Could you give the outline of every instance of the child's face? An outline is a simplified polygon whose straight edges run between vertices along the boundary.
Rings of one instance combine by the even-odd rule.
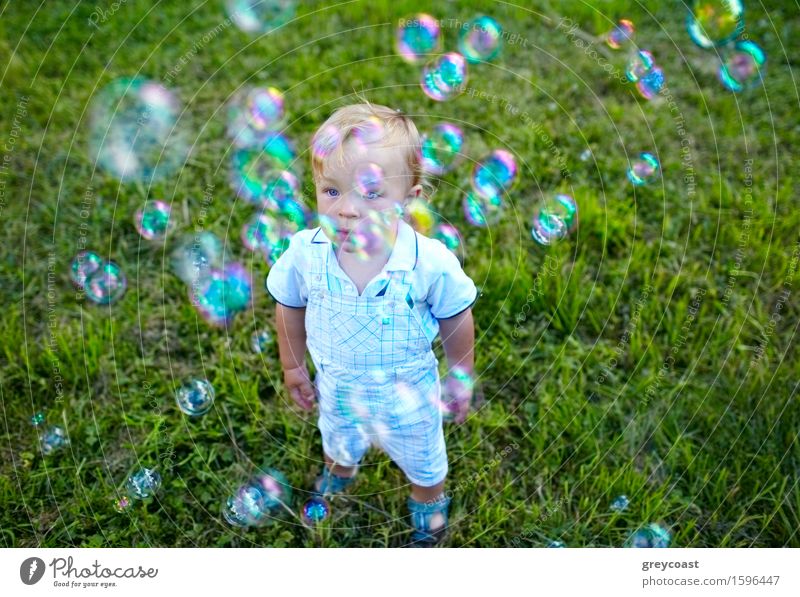
[[[376,222],[392,242],[396,234],[399,209],[421,192],[421,185],[412,186],[413,180],[402,151],[397,147],[386,147],[379,144],[362,145],[350,138],[343,144],[343,161],[327,163],[316,183],[316,196],[319,215],[327,219],[329,226],[323,227],[335,246],[348,253],[357,251],[353,231],[363,229],[368,222],[374,231]],[[383,177],[364,177],[364,173],[374,174],[376,164],[382,172]],[[377,247],[387,243],[376,243]],[[357,250],[363,251],[363,246]]]

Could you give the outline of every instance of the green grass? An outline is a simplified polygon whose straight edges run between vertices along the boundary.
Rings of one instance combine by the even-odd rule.
[[[592,34],[601,34],[617,18],[629,16],[667,74],[677,113],[662,98],[649,103],[609,76],[548,19],[501,2],[489,10],[483,1],[448,3],[436,17],[465,20],[486,10],[528,42],[507,45],[501,59],[471,68],[470,86],[496,94],[540,125],[536,130],[482,99],[466,97],[435,105],[417,87],[418,70],[393,56],[393,22],[420,9],[412,1],[356,1],[312,14],[306,2],[294,22],[267,37],[253,38],[229,26],[199,50],[173,79],[196,137],[193,154],[178,175],[151,186],[120,184],[94,168],[87,150],[87,104],[95,91],[117,77],[138,74],[162,80],[194,44],[223,20],[222,2],[174,3],[127,2],[95,28],[87,24],[95,4],[0,2],[0,102],[0,150],[9,166],[3,173],[0,347],[0,450],[0,546],[382,546],[403,544],[406,488],[401,472],[378,453],[370,453],[354,494],[387,517],[355,501],[335,502],[332,521],[314,535],[288,518],[249,532],[229,528],[220,517],[220,502],[256,464],[277,467],[298,488],[307,488],[320,467],[321,445],[313,417],[300,418],[285,404],[276,349],[260,356],[249,349],[251,331],[273,325],[274,306],[262,288],[267,265],[244,250],[237,235],[253,209],[234,198],[227,181],[228,145],[224,135],[224,103],[240,85],[269,84],[284,90],[290,117],[288,132],[303,150],[314,130],[336,106],[354,101],[353,92],[409,112],[423,129],[442,119],[461,122],[467,131],[469,160],[499,146],[517,154],[521,172],[505,220],[488,230],[468,229],[459,206],[470,168],[467,162],[443,180],[433,202],[466,235],[466,270],[483,291],[475,308],[478,366],[487,402],[462,427],[447,427],[452,504],[449,546],[541,546],[556,538],[572,546],[620,546],[631,531],[650,520],[669,526],[679,547],[800,546],[800,466],[797,332],[800,274],[796,274],[800,213],[796,208],[797,94],[794,71],[800,18],[792,8],[748,6],[748,34],[763,44],[769,57],[765,86],[734,96],[715,79],[712,55],[693,46],[683,30],[685,13],[668,2],[647,9],[628,1],[555,3],[541,12],[564,14]],[[181,230],[192,228],[208,185],[214,189],[205,227],[227,238],[230,251],[251,266],[258,287],[254,304],[226,333],[197,319],[182,284],[168,270],[167,250],[140,242],[131,214],[146,197],[161,197],[174,204]],[[66,272],[84,229],[90,246],[124,266],[131,287],[110,309],[77,301]],[[546,249],[531,242],[527,226],[538,198],[557,191],[571,192],[580,206],[580,226],[568,240]],[[140,466],[157,466],[165,480],[159,497],[118,515],[112,505],[128,474]],[[215,409],[190,422],[174,407],[173,390],[191,376],[206,376],[217,389]],[[634,190],[625,179],[628,155],[655,148],[663,165],[663,183]],[[28,418],[38,410],[67,430],[72,444],[61,452],[43,457]],[[682,163],[677,116],[692,142],[689,163]],[[632,500],[628,512],[613,514],[608,504],[622,492]],[[752,201],[746,198],[744,162],[752,158]],[[625,57],[600,48],[600,55],[622,69]],[[566,178],[543,132],[566,159]],[[684,183],[687,165],[694,169],[695,194]],[[446,48],[455,48],[456,29],[445,28]],[[578,157],[588,146],[595,153],[587,163]],[[64,380],[59,397],[53,362]],[[89,213],[80,213],[90,187]]]

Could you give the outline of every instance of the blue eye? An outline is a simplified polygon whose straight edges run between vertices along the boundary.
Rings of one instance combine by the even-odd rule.
[[[323,190],[323,194],[324,194],[330,197],[334,198],[339,196],[339,191],[335,189],[331,188],[329,188]]]
[[[377,199],[382,197],[382,195],[378,192],[373,191],[368,193],[365,196],[365,198],[370,199]]]

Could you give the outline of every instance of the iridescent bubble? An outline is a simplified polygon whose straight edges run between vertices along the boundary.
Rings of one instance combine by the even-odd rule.
[[[652,154],[648,152],[644,152],[640,154],[638,159],[633,162],[627,172],[628,179],[636,186],[641,186],[651,183],[657,179],[659,174],[660,166],[658,159]]]
[[[610,510],[617,512],[622,512],[628,508],[630,501],[626,495],[620,495],[615,498],[612,502],[610,506]]]
[[[500,219],[504,210],[504,204],[500,195],[495,196],[490,199],[486,199],[472,191],[466,193],[462,203],[463,211],[467,222],[473,226],[482,227],[497,223]]]
[[[329,517],[331,510],[329,503],[323,497],[312,497],[304,503],[301,512],[302,520],[307,524],[313,526],[322,522]]]
[[[563,542],[559,540],[554,540],[549,543],[548,542],[547,548],[566,548],[566,544]]]
[[[342,143],[341,134],[338,128],[334,125],[328,124],[316,132],[311,143],[311,150],[314,158],[318,160],[324,160]]]
[[[295,164],[296,153],[293,146],[286,136],[272,133],[262,147],[240,149],[234,152],[231,158],[231,187],[238,196],[254,204],[261,204],[273,201],[272,194],[276,192],[297,194],[300,183],[296,184],[283,173]]]
[[[276,469],[266,469],[255,477],[253,484],[259,487],[264,495],[266,507],[271,510],[278,511],[284,506],[288,506],[291,502],[292,498],[292,489],[285,475]]]
[[[43,412],[36,412],[30,419],[31,424],[35,427],[42,426],[45,421],[45,416]]]
[[[268,33],[284,25],[294,17],[296,8],[296,0],[226,0],[226,8],[231,20],[238,28],[247,33]]]
[[[50,426],[41,434],[40,441],[41,448],[44,454],[47,455],[68,445],[69,441],[64,430],[60,427],[56,426]]]
[[[215,396],[215,392],[213,386],[206,379],[193,379],[179,388],[176,393],[176,401],[179,408],[184,414],[191,416],[199,416],[205,414],[212,408]]]
[[[169,231],[171,222],[170,219],[171,207],[166,203],[159,200],[146,201],[144,206],[136,211],[135,218],[135,226],[140,235],[147,240],[154,240],[159,241],[164,239]]]
[[[671,533],[660,525],[655,523],[651,523],[634,532],[625,543],[625,547],[634,548],[668,548],[671,542]]]
[[[340,231],[337,239],[342,246],[347,246],[347,250],[357,258],[363,260],[367,260],[376,255],[390,252],[392,229],[384,214],[372,210],[356,224],[354,228],[346,233]]]
[[[223,270],[211,270],[210,275],[205,284],[196,292],[194,288],[189,289],[190,300],[207,322],[213,325],[227,325],[237,313],[244,310],[250,303],[252,296],[252,280],[248,271],[239,263],[234,262],[226,265]]]
[[[88,299],[98,304],[110,304],[116,301],[123,296],[127,288],[127,280],[125,275],[118,264],[112,261],[108,261],[97,270],[88,275],[84,287],[85,293]]]
[[[513,185],[517,175],[517,165],[514,156],[506,150],[499,149],[494,151],[477,163],[473,169],[471,181],[472,187],[479,196],[489,200],[500,196]]]
[[[655,65],[655,61],[652,53],[646,50],[640,50],[632,55],[632,56],[628,63],[626,70],[626,75],[629,81],[634,82],[638,81],[650,72]]]
[[[434,229],[432,237],[440,241],[453,253],[460,257],[460,249],[463,242],[459,232],[453,225],[446,223],[439,223]]]
[[[242,240],[244,245],[248,250],[261,253],[272,266],[288,247],[292,235],[298,228],[296,223],[287,220],[283,221],[269,212],[263,212],[253,216],[244,226],[242,232]]]
[[[427,96],[436,101],[445,101],[455,97],[463,92],[467,81],[467,61],[461,54],[452,52],[441,55],[428,63],[423,70],[421,84],[423,91]]]
[[[453,169],[462,160],[464,147],[464,132],[457,126],[450,123],[443,123],[434,127],[432,131],[422,135],[421,146],[422,165],[425,172],[435,175],[441,175]]]
[[[404,210],[410,225],[418,232],[422,234],[428,235],[438,221],[438,216],[436,212],[428,201],[420,197],[412,200],[406,206]]]
[[[609,47],[616,50],[621,48],[631,42],[635,34],[635,28],[633,22],[626,19],[622,19],[615,26],[606,36],[606,42]]]
[[[138,471],[129,477],[126,483],[126,489],[129,496],[136,499],[144,499],[152,496],[158,491],[161,485],[162,481],[160,474],[154,469],[143,468]]]
[[[458,411],[460,400],[464,400],[472,396],[475,383],[473,376],[463,368],[455,367],[449,373],[441,389],[441,399],[439,407],[444,421],[452,421]]]
[[[428,54],[437,52],[440,47],[440,28],[437,20],[428,14],[420,13],[408,18],[400,20],[396,33],[396,45],[397,53],[406,61],[412,64],[418,63],[426,58]]]
[[[283,119],[285,115],[284,102],[284,96],[279,90],[273,87],[267,88],[257,88],[251,91],[247,96],[245,113],[252,128],[259,131],[274,129]]]
[[[645,74],[640,78],[636,84],[637,89],[642,97],[648,100],[653,99],[661,90],[665,83],[665,77],[663,71],[659,66],[655,65]]]
[[[552,199],[545,199],[539,206],[533,218],[531,231],[533,239],[538,243],[544,245],[549,245],[563,238],[574,229],[577,223],[577,204],[570,195],[558,194]]]
[[[227,135],[237,147],[252,147],[264,144],[281,126],[285,118],[284,96],[279,90],[273,87],[264,88],[258,87],[248,87],[236,93],[231,99],[228,105],[228,116]]]
[[[366,151],[369,145],[379,142],[385,137],[386,131],[383,122],[378,118],[374,116],[370,116],[364,120],[351,130],[350,137],[362,151]]]
[[[251,337],[251,349],[256,353],[261,354],[268,351],[273,342],[273,338],[271,332],[268,330],[264,329],[262,330],[256,330]]]
[[[496,20],[488,16],[483,15],[476,18],[464,25],[459,34],[459,50],[470,63],[477,63],[491,60],[496,57],[502,48],[502,28]]]
[[[74,284],[79,288],[84,288],[87,277],[101,268],[104,261],[98,254],[92,251],[81,251],[72,260],[70,271],[70,276]]]
[[[300,199],[286,199],[280,203],[279,208],[280,215],[283,217],[283,227],[292,234],[304,229],[308,228],[313,218],[313,211]]]
[[[227,522],[233,526],[242,527],[258,525],[266,521],[269,515],[269,510],[266,506],[266,499],[264,493],[258,485],[252,483],[248,483],[239,487],[234,494],[228,498],[223,505],[223,515]]]
[[[114,501],[114,508],[118,513],[122,513],[130,507],[132,503],[128,498],[124,496]]]
[[[725,53],[719,71],[719,78],[723,85],[728,89],[735,92],[739,92],[747,88],[752,87],[761,82],[763,75],[763,69],[766,59],[766,55],[762,48],[752,41],[739,41],[734,45],[733,50]]]
[[[744,8],[741,0],[694,0],[687,19],[687,30],[690,37],[701,48],[708,49],[726,44],[739,36],[744,31]]]
[[[98,165],[122,181],[140,180],[146,181],[165,177],[183,163],[188,153],[187,134],[178,121],[181,111],[181,104],[173,93],[158,83],[139,77],[119,79],[109,84],[91,100],[89,124],[90,128],[90,155]]]
[[[220,268],[226,259],[226,252],[221,240],[211,232],[202,232],[195,235],[185,235],[171,255],[171,266],[175,274],[188,285],[198,287],[203,285],[210,275],[212,270]]]
[[[369,198],[376,198],[380,196],[382,192],[384,184],[384,173],[382,169],[379,165],[372,163],[367,163],[357,167],[354,174],[355,184],[355,189],[362,197]]]

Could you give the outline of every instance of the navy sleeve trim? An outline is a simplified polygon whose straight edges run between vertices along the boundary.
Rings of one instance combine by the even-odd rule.
[[[305,309],[307,305],[295,306],[289,305],[280,301],[267,289],[267,291],[275,302],[285,307],[293,309]]]
[[[477,294],[476,297],[468,306],[456,313],[447,317],[436,318],[438,322],[439,321],[451,319],[460,315],[466,311],[472,308],[477,301]]]

